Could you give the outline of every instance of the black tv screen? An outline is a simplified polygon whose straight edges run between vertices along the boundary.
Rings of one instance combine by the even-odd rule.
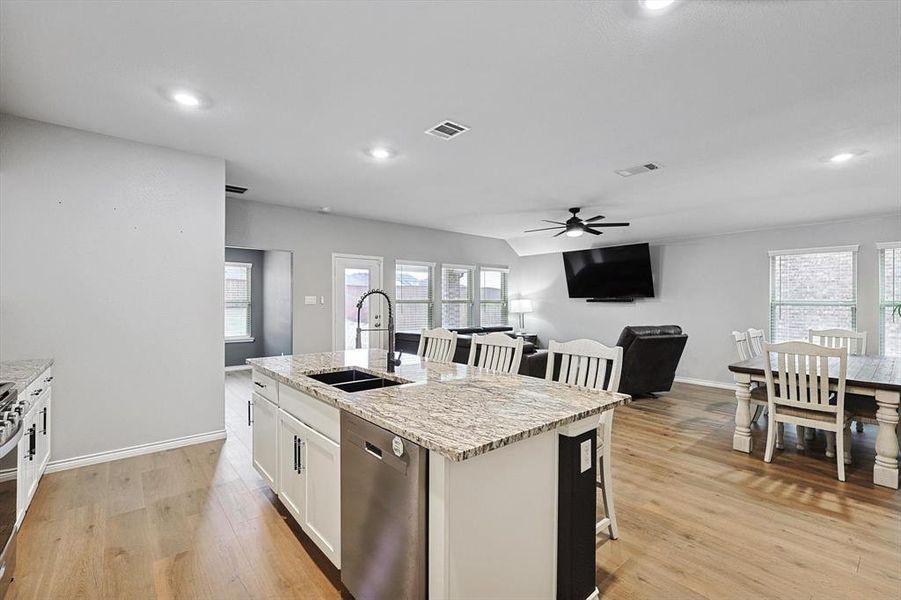
[[[630,245],[564,252],[563,257],[568,290],[570,298],[621,298],[654,297],[654,292],[650,260],[649,245],[646,243]]]

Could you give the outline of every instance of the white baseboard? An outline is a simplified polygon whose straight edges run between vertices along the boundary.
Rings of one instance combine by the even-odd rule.
[[[49,462],[45,472],[49,473],[77,468],[151,453],[227,438],[225,429],[215,431],[133,446],[121,449],[108,451]]]
[[[226,366],[224,369],[226,373],[230,372],[248,370],[252,369],[251,365],[235,365],[231,366]]]
[[[735,390],[735,383],[730,383],[701,379],[679,376],[674,377],[675,382],[690,384],[733,391]]]

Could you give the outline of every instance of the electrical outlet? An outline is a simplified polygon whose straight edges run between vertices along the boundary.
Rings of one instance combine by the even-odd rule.
[[[580,443],[580,473],[584,473],[590,469],[592,461],[591,450],[591,440],[587,439]]]

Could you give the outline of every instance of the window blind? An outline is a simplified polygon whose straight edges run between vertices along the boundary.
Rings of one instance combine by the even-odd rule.
[[[770,339],[776,342],[791,340],[807,340],[809,329],[839,328],[855,330],[857,322],[857,246],[770,252]]]
[[[396,263],[395,276],[396,331],[405,331],[418,332],[425,328],[431,328],[433,320],[433,289],[432,276],[433,268],[431,264],[410,262],[404,263]]]
[[[225,282],[225,301],[224,328],[226,341],[251,337],[251,273],[252,263],[226,263],[224,272]]]
[[[508,326],[508,269],[501,268],[480,267],[480,326],[484,327],[493,326]]]
[[[442,325],[446,328],[472,327],[472,300],[473,276],[474,268],[469,266],[449,265],[443,265],[441,282],[442,294]]]
[[[901,304],[901,242],[885,244],[879,244],[879,305],[880,327],[880,354],[892,356],[901,356],[901,315],[894,311],[895,306]]]

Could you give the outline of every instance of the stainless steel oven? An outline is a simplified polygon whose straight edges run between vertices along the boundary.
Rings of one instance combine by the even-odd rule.
[[[0,555],[0,598],[5,596],[14,572],[16,547],[17,519],[18,465],[19,459],[18,446],[23,434],[22,423],[22,412],[24,408],[17,400],[17,392],[11,383],[0,383],[0,547],[3,551]]]

